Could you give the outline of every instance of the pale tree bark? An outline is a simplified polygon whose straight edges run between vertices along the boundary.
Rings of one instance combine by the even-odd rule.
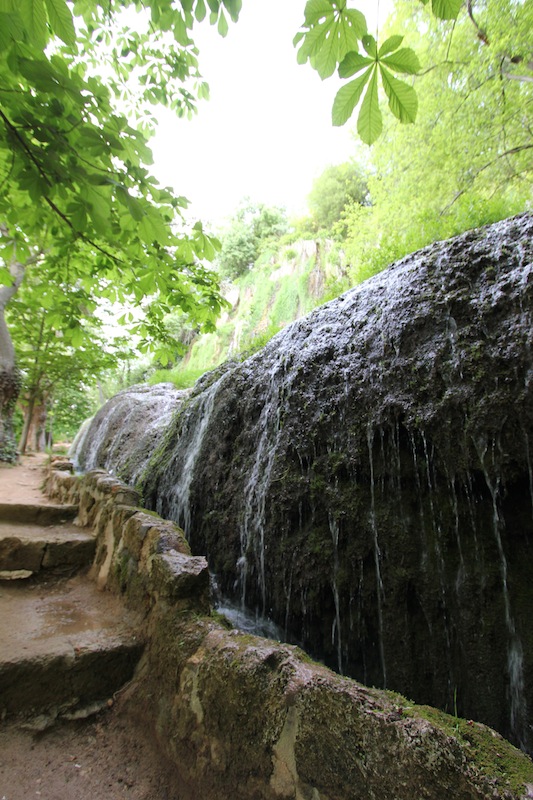
[[[25,265],[14,262],[8,267],[13,279],[11,284],[7,286],[0,286],[0,461],[14,461],[16,457],[16,448],[13,429],[13,413],[20,388],[20,377],[16,367],[14,346],[5,319],[5,311],[8,303],[18,290],[23,279],[25,271]]]
[[[24,424],[18,448],[21,455],[25,454],[27,449],[36,452],[44,452],[47,446],[46,422],[47,418],[47,411],[45,399],[36,399],[35,393],[29,396],[27,407],[24,410]]]
[[[46,418],[46,406],[41,387],[42,374],[37,367],[35,372],[30,369],[30,378],[25,397],[24,419],[24,423],[19,444],[19,451],[21,455],[25,454],[28,443],[34,439],[33,448],[31,442],[29,448],[39,452],[45,448],[39,446],[39,428],[42,427],[42,439],[44,442],[44,425]],[[38,339],[34,344],[34,351],[38,360],[43,343],[44,321],[44,315],[42,315]],[[40,426],[39,419],[44,414],[43,426]]]
[[[4,223],[0,222],[0,235],[13,245],[13,254],[10,262],[6,264],[12,279],[10,285],[0,285],[0,461],[16,461],[17,452],[13,428],[13,414],[21,386],[21,377],[16,365],[15,352],[12,338],[7,325],[5,315],[8,304],[19,289],[22,282],[27,268],[41,260],[44,254],[43,249],[35,248],[33,253],[23,264],[16,259],[16,244],[8,228]]]

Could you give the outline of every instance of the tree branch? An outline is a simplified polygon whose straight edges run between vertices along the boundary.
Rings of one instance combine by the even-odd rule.
[[[526,145],[522,145],[511,148],[501,153],[489,162],[479,168],[472,178],[471,183],[474,183],[481,173],[492,166],[499,161],[499,160],[526,150],[533,149],[533,144]],[[446,206],[440,211],[440,216],[443,216],[462,195],[466,193],[467,188],[465,188],[460,190]]]
[[[121,263],[121,259],[111,253],[83,234],[76,230],[70,220],[58,207],[49,196],[43,193],[42,197],[56,215],[70,228],[77,238],[80,238],[104,255],[117,263]],[[52,183],[39,162],[36,158],[28,144],[16,128],[10,121],[0,108],[0,117],[4,122],[7,127],[14,135],[18,141],[22,149],[33,164],[48,187],[52,188]]]
[[[489,41],[488,37],[486,33],[479,25],[475,19],[473,15],[473,11],[472,7],[473,3],[472,0],[467,0],[467,8],[468,14],[477,31],[478,38],[485,44],[489,46]]]
[[[533,76],[517,75],[510,73],[506,72],[502,70],[501,74],[508,79],[517,81],[522,82],[529,82],[533,83]]]

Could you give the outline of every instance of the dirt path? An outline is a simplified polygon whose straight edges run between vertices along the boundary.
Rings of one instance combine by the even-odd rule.
[[[182,795],[171,787],[176,780],[172,767],[162,759],[139,726],[135,724],[126,710],[118,703],[112,709],[84,722],[59,724],[43,733],[8,728],[0,731],[0,800],[106,800],[182,800]]]
[[[13,465],[0,462],[0,503],[34,503],[49,504],[50,502],[40,489],[43,479],[43,467],[48,457],[44,454],[21,456],[20,463]]]
[[[184,795],[176,789],[177,777],[175,770],[159,753],[147,730],[132,714],[133,700],[124,692],[109,708],[86,720],[58,723],[44,731],[32,730],[0,724],[0,800],[143,800],[185,800]],[[16,466],[0,465],[0,503],[48,503],[40,489],[44,456],[27,456]],[[197,800],[194,796],[188,795],[186,800]]]

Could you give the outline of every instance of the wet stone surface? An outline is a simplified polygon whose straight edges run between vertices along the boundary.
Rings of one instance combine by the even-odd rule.
[[[429,247],[398,262],[379,275],[286,328],[244,364],[230,364],[201,379],[174,418],[157,431],[154,459],[137,479],[146,504],[184,527],[195,554],[206,554],[223,595],[275,621],[288,637],[333,667],[368,684],[393,688],[414,699],[490,724],[521,746],[532,750],[533,638],[530,622],[533,594],[529,567],[533,525],[533,243],[533,216],[523,215]],[[84,467],[103,465],[86,454],[113,451],[115,442],[144,435],[143,425],[127,429],[124,419],[102,440],[100,427],[86,438]]]

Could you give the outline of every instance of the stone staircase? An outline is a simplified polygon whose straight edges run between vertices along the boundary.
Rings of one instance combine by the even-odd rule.
[[[77,506],[50,503],[38,489],[44,476],[39,464],[28,466],[27,462],[17,468],[0,468],[0,717],[3,721],[32,720],[32,725],[44,727],[58,717],[74,718],[87,715],[109,703],[115,694],[132,676],[143,649],[137,618],[124,607],[119,597],[99,590],[87,574],[94,557],[95,539],[91,531],[82,529],[74,524]]]

